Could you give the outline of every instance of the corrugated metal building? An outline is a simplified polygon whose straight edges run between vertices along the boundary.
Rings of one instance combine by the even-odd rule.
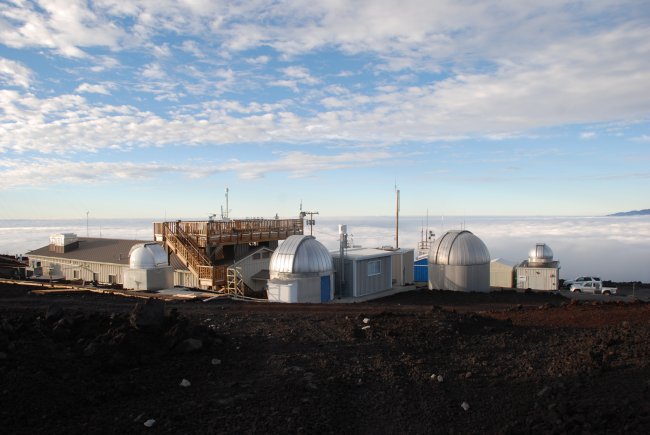
[[[414,282],[414,271],[412,266],[414,263],[414,249],[397,248],[388,250],[392,253],[392,282],[393,286],[403,286]]]
[[[331,251],[334,263],[334,268],[336,272],[336,281],[335,288],[337,297],[359,297],[391,289],[393,284],[392,262],[393,256],[392,252],[380,249],[366,248],[350,248],[345,251],[344,260],[344,283],[342,289],[340,285],[341,264],[339,251]]]
[[[559,261],[553,260],[553,252],[550,247],[542,243],[538,243],[529,253],[529,258],[519,264],[516,268],[517,288],[525,289],[553,291],[559,289],[559,273],[560,265]]]
[[[43,279],[57,279],[93,281],[104,284],[123,284],[123,270],[129,267],[129,253],[132,247],[138,244],[147,243],[149,241],[99,238],[89,238],[79,237],[76,241],[78,247],[62,249],[51,244],[35,250],[28,253],[30,268],[34,275]],[[192,273],[180,261],[173,253],[170,257],[170,264],[174,269],[174,285],[189,287],[198,287],[198,282]]]
[[[515,267],[517,263],[513,261],[506,260],[502,258],[498,258],[490,262],[490,287],[507,288],[513,288],[515,283]]]
[[[470,232],[465,230],[460,231],[456,230],[448,232],[434,242],[429,251],[429,289],[487,292],[490,290],[490,254],[485,244],[476,236]]]

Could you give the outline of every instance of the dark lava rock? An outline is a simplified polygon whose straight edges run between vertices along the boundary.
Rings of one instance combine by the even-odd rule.
[[[193,338],[188,338],[179,343],[174,349],[175,352],[180,353],[188,353],[195,352],[203,348],[203,343],[201,340]]]
[[[62,307],[58,305],[54,304],[49,306],[48,307],[45,314],[45,320],[49,322],[55,322],[62,318],[64,314],[64,311]]]
[[[163,326],[165,319],[165,305],[163,301],[151,298],[143,304],[139,303],[135,306],[130,315],[130,323],[134,328],[149,331],[159,331]]]

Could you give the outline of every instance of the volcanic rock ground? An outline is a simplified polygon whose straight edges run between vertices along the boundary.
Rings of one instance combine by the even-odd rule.
[[[288,305],[224,300],[165,302],[86,293],[71,295],[30,295],[30,286],[0,283],[0,420],[3,434],[148,433],[185,434],[236,433],[332,433],[341,434],[418,433],[650,433],[650,304],[643,302],[570,301],[559,295],[522,293],[467,294],[419,290],[364,304]]]

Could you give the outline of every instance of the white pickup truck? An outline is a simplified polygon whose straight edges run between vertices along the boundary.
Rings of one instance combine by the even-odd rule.
[[[570,291],[575,292],[582,292],[587,293],[608,295],[612,295],[617,293],[617,288],[611,287],[604,287],[599,279],[598,281],[593,280],[591,281],[587,281],[575,282],[569,286]]]
[[[596,281],[600,282],[601,278],[600,277],[590,276],[580,276],[572,280],[565,280],[563,286],[568,289],[569,289],[572,284],[577,283],[591,282]]]

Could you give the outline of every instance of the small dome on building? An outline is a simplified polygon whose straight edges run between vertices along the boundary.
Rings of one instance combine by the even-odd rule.
[[[434,242],[429,251],[429,263],[441,265],[468,266],[486,264],[490,264],[490,255],[488,249],[482,240],[469,231],[463,230],[453,230],[448,232]]]
[[[129,253],[129,260],[130,268],[135,269],[151,269],[168,266],[168,257],[163,247],[157,243],[141,243],[133,246]]]
[[[282,273],[297,274],[319,274],[332,272],[333,268],[332,256],[324,245],[318,241],[313,236],[305,235],[291,235],[275,250],[270,260],[269,269],[271,275]]]
[[[542,243],[538,243],[534,248],[530,250],[529,255],[529,263],[547,263],[553,261],[553,252],[549,246]]]

